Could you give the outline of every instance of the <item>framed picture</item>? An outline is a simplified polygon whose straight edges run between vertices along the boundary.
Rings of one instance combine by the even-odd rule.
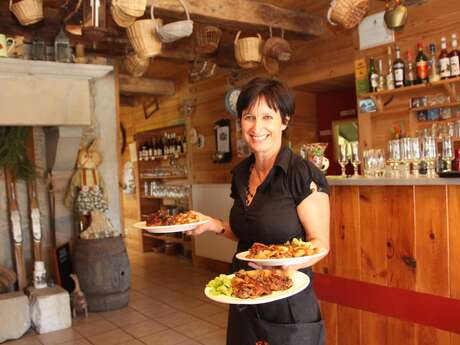
[[[374,102],[371,98],[365,98],[367,99],[363,99],[359,100],[359,106],[360,112],[365,113],[371,112],[375,112],[376,110],[376,106]]]

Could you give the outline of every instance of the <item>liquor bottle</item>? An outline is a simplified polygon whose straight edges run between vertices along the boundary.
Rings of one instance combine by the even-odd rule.
[[[439,58],[440,75],[441,79],[445,79],[449,78],[451,74],[450,69],[450,59],[449,55],[447,51],[447,41],[445,37],[441,37],[441,52]]]
[[[373,58],[370,58],[369,63],[369,75],[368,73],[369,79],[369,92],[376,92],[378,87],[378,75],[376,71]]]
[[[429,47],[431,56],[430,58],[429,65],[429,81],[432,82],[438,81],[440,80],[440,76],[438,72],[438,68],[436,56],[436,51],[435,44],[431,43]]]
[[[427,83],[428,81],[428,60],[426,56],[423,51],[423,47],[421,43],[417,44],[418,53],[415,61],[416,63],[416,76],[417,74],[416,83],[418,84]]]
[[[172,133],[171,136],[170,150],[172,154],[178,154],[181,152],[177,152],[176,147],[177,149],[177,144],[176,133]]]
[[[394,83],[393,70],[392,53],[391,46],[388,46],[387,50],[388,58],[388,72],[386,76],[386,87],[389,91],[390,90],[394,89]]]
[[[182,147],[182,152],[185,154],[187,151],[187,144],[186,140],[187,136],[185,134],[184,137],[181,143]]]
[[[408,63],[407,74],[405,82],[405,85],[408,86],[414,85],[416,83],[415,79],[415,75],[413,67],[413,55],[411,50],[410,49],[407,53],[407,59]]]
[[[147,152],[148,160],[153,160],[153,145],[152,143],[148,143],[148,150]]]
[[[385,87],[385,78],[383,74],[383,62],[380,58],[378,61],[378,84],[377,91],[383,91]]]
[[[394,62],[393,61],[394,82],[394,86],[397,88],[403,87],[405,84],[405,65],[403,60],[401,59],[400,54],[400,49],[397,45],[395,49],[396,53],[396,58]]]
[[[164,156],[169,154],[169,146],[168,142],[167,133],[165,132],[162,138],[162,155],[164,155]]]
[[[456,77],[460,76],[460,53],[457,49],[458,43],[456,34],[452,34],[452,50],[450,53],[450,59],[451,77]]]

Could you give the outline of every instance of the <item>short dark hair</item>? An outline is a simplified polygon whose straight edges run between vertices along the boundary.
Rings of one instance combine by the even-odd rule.
[[[283,123],[287,124],[288,120],[291,119],[295,111],[295,104],[294,95],[292,91],[280,81],[266,78],[257,77],[248,82],[242,89],[237,102],[237,107],[238,117],[241,119],[244,110],[252,107],[262,97],[264,98],[270,108],[279,112],[281,115]]]

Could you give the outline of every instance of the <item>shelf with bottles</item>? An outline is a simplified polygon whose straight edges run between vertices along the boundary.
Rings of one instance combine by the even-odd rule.
[[[181,130],[177,128],[170,128],[157,132],[151,132],[146,135],[145,134],[138,140],[138,158],[139,162],[148,162],[158,160],[178,159],[186,156],[187,149],[186,142],[186,137],[183,129]]]

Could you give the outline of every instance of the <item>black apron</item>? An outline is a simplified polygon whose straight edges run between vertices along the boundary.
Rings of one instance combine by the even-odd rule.
[[[227,332],[227,345],[325,345],[325,329],[321,318],[320,309],[313,289],[311,285],[299,293],[288,298],[268,303],[256,305],[230,305]],[[243,263],[234,261],[232,266],[234,271],[245,268]],[[312,278],[312,274],[311,269],[300,270],[307,274]]]

